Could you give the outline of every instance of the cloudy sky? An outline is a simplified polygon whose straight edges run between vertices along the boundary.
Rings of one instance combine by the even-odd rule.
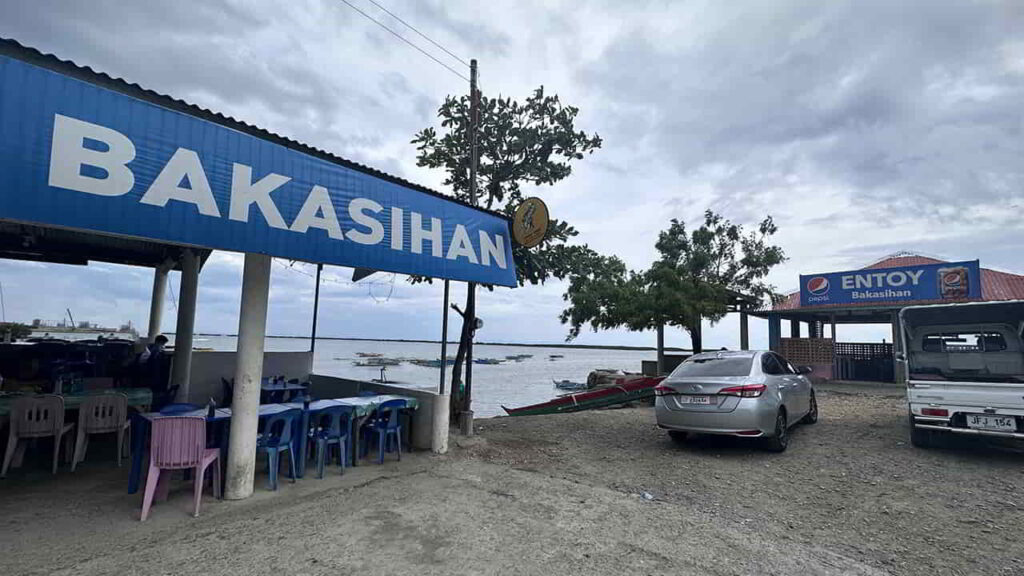
[[[377,0],[384,6],[462,57],[479,59],[484,92],[523,98],[539,84],[580,108],[579,127],[604,137],[604,148],[577,165],[574,175],[556,186],[533,191],[581,231],[580,240],[639,269],[651,263],[655,236],[674,217],[693,223],[709,207],[740,223],[751,224],[771,213],[779,224],[778,241],[791,259],[770,276],[780,291],[796,289],[798,274],[860,267],[895,251],[909,250],[953,260],[980,259],[983,266],[1024,273],[1024,2],[1017,0],[690,2]],[[444,95],[467,91],[465,83],[338,1],[116,1],[0,0],[0,35],[240,119],[441,191],[443,174],[416,167],[410,137],[432,123]],[[152,280],[151,270],[104,265],[73,267],[1,261],[0,276],[9,320],[59,319],[70,306],[78,319],[145,325]],[[352,287],[348,268],[327,268],[321,312],[321,335],[435,339],[440,331],[440,288],[385,281]],[[483,341],[562,342],[567,331],[557,320],[564,286],[555,283],[482,295]],[[201,275],[197,329],[232,334],[237,328],[242,259],[235,254],[215,253]],[[306,334],[310,325],[313,284],[310,265],[274,264],[268,331],[275,334]],[[582,334],[580,344],[652,344],[653,335],[614,331]],[[706,346],[736,346],[736,321],[730,318],[706,330]],[[428,48],[428,44],[366,0],[349,1]],[[883,332],[849,329],[841,339],[882,338]],[[755,345],[767,342],[765,324],[755,323],[751,331]],[[163,329],[173,330],[175,306],[170,297]],[[688,345],[686,335],[672,331],[669,344]]]

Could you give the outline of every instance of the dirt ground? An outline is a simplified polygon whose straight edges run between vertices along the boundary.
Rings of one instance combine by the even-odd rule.
[[[652,408],[634,408],[545,417],[503,418],[478,422],[479,437],[459,440],[446,457],[418,453],[383,466],[371,464],[320,480],[307,477],[272,494],[259,483],[255,497],[239,502],[204,500],[202,516],[190,519],[188,486],[182,484],[145,524],[137,522],[139,499],[124,492],[126,473],[94,457],[74,475],[64,471],[53,478],[43,470],[13,474],[0,484],[0,574],[355,574],[1024,574],[1024,454],[965,443],[926,452],[908,446],[903,398],[897,393],[840,393],[820,389],[821,421],[795,430],[787,453],[769,454],[737,439],[698,438],[678,446],[654,426]]]

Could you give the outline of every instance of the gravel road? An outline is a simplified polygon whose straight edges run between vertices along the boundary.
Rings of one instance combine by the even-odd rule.
[[[1024,454],[955,438],[942,449],[920,450],[909,445],[905,403],[901,391],[857,390],[854,394],[823,387],[818,390],[821,418],[817,424],[794,429],[789,450],[781,455],[761,452],[742,439],[697,436],[679,446],[654,426],[653,409],[645,408],[600,411],[563,416],[495,419],[481,427],[488,442],[471,450],[474,458],[592,485],[601,485],[668,505],[700,510],[722,525],[743,526],[777,542],[819,546],[848,558],[896,574],[1024,574]],[[664,543],[671,550],[672,534],[665,533]]]
[[[821,421],[795,430],[788,452],[770,455],[738,439],[697,438],[679,446],[655,427],[652,408],[633,408],[554,416],[479,420],[479,437],[455,438],[448,456],[415,453],[385,465],[368,464],[339,475],[335,469],[324,479],[306,478],[269,493],[261,476],[254,497],[237,503],[204,499],[201,517],[190,518],[190,486],[180,483],[144,524],[138,522],[139,498],[125,495],[125,471],[96,455],[75,472],[51,476],[45,467],[11,476],[0,484],[0,573],[81,576],[116,574],[317,575],[586,574],[745,575],[1024,574],[1024,455],[969,444],[938,450],[920,451],[909,446],[901,395],[845,394],[819,389]]]

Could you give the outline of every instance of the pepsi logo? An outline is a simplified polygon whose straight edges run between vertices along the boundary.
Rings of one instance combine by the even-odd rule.
[[[962,278],[960,274],[956,272],[946,273],[943,277],[943,284],[950,286],[958,286],[962,283]]]
[[[828,293],[830,286],[828,279],[820,275],[819,277],[815,277],[809,280],[806,287],[808,292],[812,295],[817,296],[823,295]]]

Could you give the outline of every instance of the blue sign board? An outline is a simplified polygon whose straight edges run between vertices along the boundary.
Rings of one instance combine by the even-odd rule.
[[[283,258],[515,287],[516,277],[507,219],[291,147],[5,55],[0,57],[0,219],[120,235],[214,249],[265,254]]]
[[[971,261],[888,268],[871,269],[800,276],[800,306],[813,306],[921,301],[958,301],[978,299],[982,296],[980,266],[978,260]]]

